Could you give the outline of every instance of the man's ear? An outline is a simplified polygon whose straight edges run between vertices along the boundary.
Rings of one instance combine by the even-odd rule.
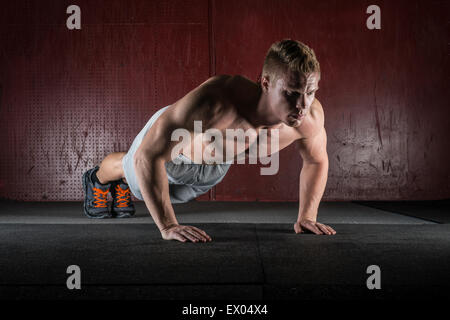
[[[261,78],[261,87],[264,91],[268,91],[270,83],[269,75],[263,75]]]

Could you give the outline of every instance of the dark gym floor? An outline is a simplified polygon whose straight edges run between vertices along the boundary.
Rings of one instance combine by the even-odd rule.
[[[81,202],[44,203],[0,201],[0,298],[5,299],[203,299],[366,299],[447,298],[450,287],[450,226],[448,218],[450,214],[448,201],[412,203],[375,202],[323,202],[320,207],[318,220],[334,227],[337,232],[335,236],[295,235],[292,226],[297,214],[297,203],[191,202],[174,206],[179,222],[192,224],[207,231],[214,240],[209,243],[182,243],[163,240],[148,214],[144,202],[136,202],[137,216],[130,219],[91,220],[83,216]],[[78,265],[81,269],[81,290],[68,290],[66,286],[67,275],[66,270],[69,265]],[[369,290],[366,285],[367,269],[371,265],[378,265],[381,271],[381,290]]]

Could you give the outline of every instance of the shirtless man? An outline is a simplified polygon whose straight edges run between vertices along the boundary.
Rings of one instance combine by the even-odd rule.
[[[230,166],[229,162],[211,164],[203,157],[201,163],[195,162],[194,147],[184,148],[176,155],[183,164],[174,164],[172,151],[179,141],[172,141],[172,134],[176,129],[184,128],[192,135],[192,144],[200,142],[205,147],[201,134],[194,135],[194,121],[201,121],[203,130],[214,128],[223,132],[227,129],[252,129],[256,133],[244,144],[247,151],[252,143],[258,142],[259,134],[263,128],[267,131],[278,130],[280,150],[293,143],[297,143],[303,160],[303,165],[300,177],[300,200],[298,218],[294,225],[295,233],[307,231],[317,234],[332,235],[336,233],[330,226],[317,222],[318,207],[326,185],[328,171],[327,140],[324,124],[324,114],[321,104],[315,97],[320,77],[320,67],[313,50],[300,42],[287,39],[273,44],[266,55],[261,80],[257,83],[240,76],[221,75],[212,77],[173,104],[157,111],[135,139],[128,152],[118,152],[108,155],[100,165],[87,171],[83,176],[83,184],[86,197],[84,207],[85,214],[92,218],[128,217],[134,214],[134,207],[131,201],[131,194],[144,201],[163,238],[169,240],[200,242],[211,241],[211,237],[204,231],[192,226],[178,224],[172,204],[186,202],[207,191],[222,180]],[[110,190],[113,200],[110,213],[107,206],[107,195]],[[279,150],[270,150],[270,154]]]

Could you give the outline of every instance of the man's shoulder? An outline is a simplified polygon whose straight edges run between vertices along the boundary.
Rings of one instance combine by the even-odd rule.
[[[209,96],[214,97],[219,101],[222,99],[229,102],[233,100],[242,100],[242,98],[248,95],[250,90],[255,90],[256,84],[249,79],[241,75],[236,75],[222,74],[211,77],[197,87],[198,91],[203,94]]]
[[[199,96],[206,97],[213,102],[221,102],[228,94],[232,85],[234,76],[223,74],[221,75],[212,76],[198,86],[195,90]]]
[[[251,81],[243,76],[222,74],[212,77],[205,82],[202,90],[201,91],[204,96],[208,97],[209,104],[208,108],[212,113],[221,115],[220,117],[216,117],[217,123],[214,123],[220,126],[219,123],[223,125],[226,123],[231,125],[231,122],[235,122],[242,118],[240,115],[240,108],[245,107],[245,99],[241,98],[249,94],[249,86],[251,86]]]
[[[299,127],[296,128],[302,138],[308,138],[316,135],[322,131],[324,127],[324,113],[323,108],[319,100],[316,98],[311,106],[309,115],[305,119]]]
[[[314,119],[319,127],[323,127],[324,125],[324,113],[322,105],[319,100],[315,98],[315,99],[311,107],[311,114]]]
[[[185,123],[189,129],[192,125],[193,121],[201,121],[206,128],[210,127],[222,122],[230,117],[234,110],[231,105],[228,97],[227,90],[230,84],[228,83],[232,76],[228,75],[218,75],[209,78],[176,102],[173,109],[167,113],[168,120],[171,118],[177,119],[178,124]]]
[[[232,75],[225,74],[221,74],[219,75],[215,75],[210,77],[205,81],[202,83],[201,83],[199,87],[207,86],[212,87],[215,85],[218,88],[222,87],[227,81],[233,77]]]

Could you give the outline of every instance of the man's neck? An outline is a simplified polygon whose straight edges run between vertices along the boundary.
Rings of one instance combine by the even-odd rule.
[[[248,122],[257,130],[263,128],[267,128],[279,125],[281,122],[279,119],[272,116],[272,112],[267,101],[267,95],[264,94],[259,84],[257,84],[257,94],[253,98],[252,102],[248,106],[246,117]]]
[[[267,98],[262,89],[260,83],[256,83],[242,76],[234,77],[234,81],[232,84],[232,98],[240,116],[244,118],[251,126],[257,130],[264,128],[272,127],[280,124],[282,122],[278,119],[273,117],[272,112],[267,102]]]

